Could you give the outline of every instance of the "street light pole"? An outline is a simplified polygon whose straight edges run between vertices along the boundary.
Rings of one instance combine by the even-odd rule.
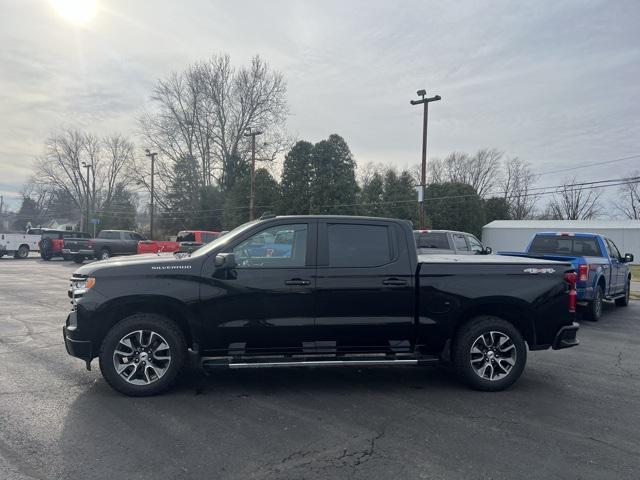
[[[244,134],[245,137],[251,137],[252,145],[251,175],[250,176],[250,194],[249,217],[249,221],[254,220],[255,216],[254,208],[255,190],[255,137],[264,133],[259,130],[253,130],[248,126]]]
[[[434,97],[426,98],[426,91],[422,89],[416,92],[422,98],[419,100],[411,100],[409,104],[414,105],[423,104],[423,119],[422,152],[421,175],[421,185],[419,186],[421,190],[420,207],[420,227],[421,229],[425,227],[425,216],[424,199],[426,183],[426,163],[427,141],[428,108],[428,103],[441,100],[440,95],[435,95]]]
[[[91,168],[93,172],[93,184],[95,190],[95,171],[93,171],[93,164],[87,164],[86,162],[82,162],[82,166],[86,169],[86,209],[86,222],[85,226],[88,232],[89,219],[90,217],[90,206],[91,194],[89,176],[89,169]]]
[[[153,153],[148,149],[146,149],[146,156],[151,158],[151,194],[150,201],[150,239],[154,239],[154,168],[155,158],[157,155],[157,153]]]

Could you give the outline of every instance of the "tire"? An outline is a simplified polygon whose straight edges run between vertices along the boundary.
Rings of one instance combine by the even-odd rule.
[[[82,256],[75,256],[74,255],[73,260],[76,264],[82,264],[84,260],[84,257]]]
[[[527,349],[524,339],[519,331],[513,324],[501,318],[487,315],[474,318],[460,328],[454,339],[452,347],[452,359],[455,370],[460,380],[472,388],[483,391],[499,391],[510,387],[521,375],[525,367],[527,358]]]
[[[20,245],[18,250],[14,253],[14,258],[19,259],[26,259],[29,255],[29,249],[28,245]]]
[[[170,388],[182,370],[186,357],[186,344],[183,333],[175,323],[161,315],[146,313],[139,313],[126,318],[115,325],[107,334],[102,343],[99,356],[99,365],[103,376],[109,385],[117,391],[128,396],[149,396],[158,394]],[[169,360],[158,360],[168,356]],[[150,349],[143,346],[149,343]],[[143,332],[141,341],[139,332]],[[165,343],[169,348],[162,348]],[[128,374],[131,380],[125,379]],[[156,346],[155,353],[152,349]],[[144,364],[144,368],[139,368]]]
[[[630,284],[631,280],[630,276],[627,280],[624,295],[624,297],[616,299],[615,302],[616,306],[624,307],[628,306],[630,299],[630,289],[631,291]]]
[[[603,303],[604,293],[604,289],[601,284],[598,284],[594,293],[594,297],[592,301],[588,304],[586,312],[586,319],[596,322],[601,318],[602,314]]]
[[[106,260],[110,258],[111,257],[111,253],[109,249],[108,248],[104,248],[100,250],[98,257],[99,260]]]

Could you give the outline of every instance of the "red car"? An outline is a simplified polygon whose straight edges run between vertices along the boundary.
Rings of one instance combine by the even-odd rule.
[[[62,251],[65,238],[84,238],[89,239],[91,238],[90,234],[83,232],[49,229],[41,229],[41,239],[39,243],[40,255],[42,259],[47,261],[54,257],[63,257],[64,260],[70,260],[71,258],[64,255]]]
[[[176,241],[162,241],[148,240],[138,241],[137,254],[152,253],[171,253],[180,251],[183,252],[191,252],[203,245],[216,239],[220,236],[220,232],[214,231],[186,230],[188,231],[180,231],[177,236]]]

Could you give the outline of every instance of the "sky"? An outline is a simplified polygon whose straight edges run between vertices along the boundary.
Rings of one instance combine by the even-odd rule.
[[[12,208],[19,206],[20,189],[32,173],[33,159],[43,153],[46,136],[62,127],[80,128],[101,135],[118,132],[135,137],[138,131],[136,119],[149,105],[151,90],[158,79],[217,53],[230,53],[234,64],[246,64],[257,53],[286,76],[290,114],[286,126],[295,137],[316,142],[335,132],[346,138],[358,163],[388,163],[400,168],[412,168],[420,161],[422,111],[408,103],[420,88],[443,99],[430,105],[428,158],[443,157],[453,151],[473,151],[490,146],[527,160],[541,176],[538,185],[557,185],[564,174],[545,174],[559,169],[576,168],[566,173],[581,180],[615,178],[640,168],[640,158],[580,169],[584,165],[640,154],[640,3],[636,1],[466,1],[444,2],[412,1],[318,1],[90,0],[0,0],[0,193]],[[85,3],[95,3],[95,9],[82,19]],[[146,146],[138,142],[140,155]]]

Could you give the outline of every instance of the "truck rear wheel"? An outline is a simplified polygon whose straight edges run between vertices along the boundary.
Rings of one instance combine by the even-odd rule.
[[[597,321],[601,318],[602,314],[603,304],[604,290],[601,284],[598,284],[594,292],[594,296],[591,302],[588,303],[586,311],[586,318],[592,321]]]
[[[105,260],[110,258],[111,257],[111,253],[109,249],[105,248],[103,248],[99,253],[99,259],[101,260]]]
[[[457,333],[452,345],[452,359],[456,372],[461,380],[474,389],[485,391],[498,391],[508,388],[519,378],[525,367],[527,356],[527,348],[521,334],[514,325],[500,318],[489,315],[476,317],[464,325]]]
[[[14,257],[14,258],[19,259],[24,259],[28,257],[29,253],[29,247],[26,245],[20,245],[19,249],[15,252]]]
[[[108,332],[102,344],[99,357],[100,368],[103,376],[112,388],[128,396],[148,396],[157,394],[171,387],[182,369],[186,356],[186,343],[181,330],[169,319],[160,315],[147,313],[139,313],[126,318],[118,323]]]

